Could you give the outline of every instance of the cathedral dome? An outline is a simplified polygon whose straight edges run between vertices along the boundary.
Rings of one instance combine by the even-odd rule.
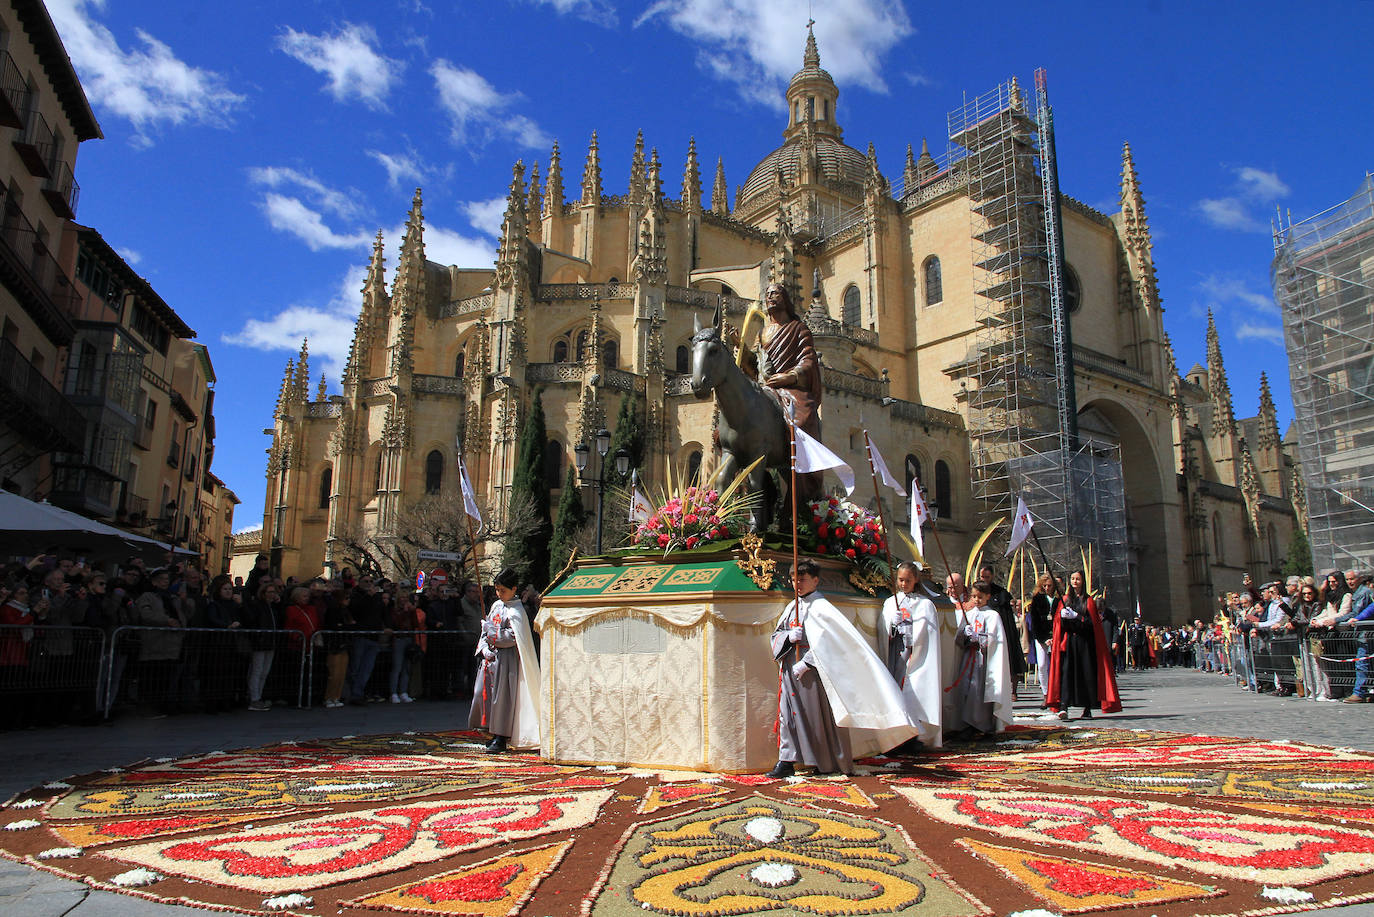
[[[821,67],[814,34],[809,26],[802,67],[790,80],[786,95],[789,120],[783,133],[784,143],[765,157],[752,171],[736,202],[736,211],[748,211],[773,189],[778,172],[790,184],[824,182],[829,185],[852,186],[856,197],[868,173],[868,164],[864,153],[845,144],[836,114],[838,89],[831,75]]]

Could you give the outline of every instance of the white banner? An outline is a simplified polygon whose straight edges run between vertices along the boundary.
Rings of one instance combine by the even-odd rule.
[[[899,494],[905,496],[907,492],[900,483],[894,478],[880,452],[865,429],[864,435],[866,439],[874,469],[879,480]]]
[[[1010,556],[1026,539],[1030,535],[1034,521],[1022,497],[1018,496],[1018,502],[1016,512],[1012,522],[1012,529],[1010,541],[1005,556]]]
[[[852,468],[838,456],[799,427],[794,427],[796,452],[795,469],[798,473],[810,473],[833,469],[845,488],[847,495],[852,495],[855,487],[855,480]]]

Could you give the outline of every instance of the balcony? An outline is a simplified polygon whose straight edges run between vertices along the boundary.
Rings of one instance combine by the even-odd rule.
[[[70,164],[60,160],[53,164],[52,177],[44,184],[43,193],[55,215],[63,219],[74,219],[79,196],[80,188],[74,177]]]
[[[128,492],[127,483],[124,487],[116,517],[125,521],[131,525],[137,526],[146,524],[148,516],[148,499]]]
[[[134,447],[144,452],[151,451],[152,431],[140,417],[134,426],[132,443]]]
[[[0,50],[0,126],[19,129],[23,127],[23,117],[24,101],[28,91],[24,78],[8,51]]]
[[[26,439],[46,451],[62,451],[80,453],[85,445],[85,419],[76,407],[23,356],[15,345],[6,340],[0,340],[0,418]]]
[[[19,208],[7,200],[0,226],[0,280],[9,288],[51,341],[63,347],[72,341],[75,331],[72,321],[79,308],[79,298],[72,282],[49,252],[47,246]]]
[[[20,133],[13,141],[13,145],[32,175],[41,178],[48,178],[52,175],[49,165],[52,158],[54,138],[52,130],[37,108],[30,108],[25,114],[25,125]]]

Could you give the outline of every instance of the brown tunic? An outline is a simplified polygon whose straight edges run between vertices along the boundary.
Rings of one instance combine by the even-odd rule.
[[[792,372],[798,381],[793,385],[770,386],[789,395],[793,400],[796,425],[817,440],[822,437],[819,410],[822,399],[822,388],[819,364],[810,330],[799,318],[794,317],[779,324],[769,324],[761,337],[767,357],[769,375]],[[798,474],[798,499],[803,502],[821,498],[823,485],[823,472]]]

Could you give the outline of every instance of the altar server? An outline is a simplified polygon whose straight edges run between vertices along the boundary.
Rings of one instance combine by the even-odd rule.
[[[470,710],[469,727],[482,729],[493,736],[486,750],[495,754],[508,749],[537,749],[540,744],[540,672],[524,607],[516,595],[518,576],[512,568],[506,568],[495,579],[494,586],[498,599],[483,620],[476,654],[481,657]]]
[[[791,573],[799,600],[787,603],[772,637],[772,650],[780,665],[779,732],[779,761],[768,776],[779,779],[793,776],[797,764],[809,765],[819,773],[854,773],[854,760],[891,749],[919,732],[907,713],[900,692],[874,650],[848,619],[818,591],[820,571],[814,560],[801,559]]]
[[[884,659],[893,678],[901,690],[907,713],[919,730],[916,738],[927,748],[941,747],[942,694],[939,627],[936,610],[932,601],[917,589],[918,571],[915,564],[908,561],[898,565],[896,594],[885,601],[879,638],[885,645]]]
[[[1014,721],[1010,666],[1001,619],[997,612],[988,606],[992,591],[987,583],[979,581],[971,584],[966,608],[958,607],[955,643],[962,655],[955,679],[948,689],[952,696],[944,726],[949,732],[962,731],[970,735],[974,731],[985,734],[1000,732]]]

